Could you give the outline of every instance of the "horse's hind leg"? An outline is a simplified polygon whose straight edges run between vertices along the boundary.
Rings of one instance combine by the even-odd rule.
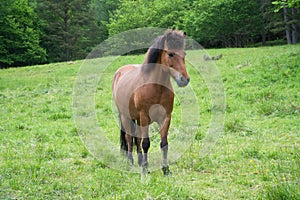
[[[133,144],[133,140],[132,125],[134,124],[132,120],[125,117],[122,117],[121,115],[121,122],[126,133],[125,135],[125,139],[127,143],[127,156],[130,163],[133,164],[133,158],[132,154]]]
[[[143,158],[142,151],[141,140],[142,142],[141,134],[141,130],[139,121],[138,121],[135,132],[135,142],[137,147],[138,161],[138,165],[141,166],[142,164]]]

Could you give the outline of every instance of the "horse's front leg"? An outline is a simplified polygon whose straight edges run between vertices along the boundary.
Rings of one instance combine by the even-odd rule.
[[[142,167],[143,173],[149,173],[148,168],[148,151],[150,147],[150,142],[148,133],[149,121],[150,121],[149,117],[145,111],[141,111],[140,114],[140,127],[139,127],[141,131],[141,136],[142,142],[141,140],[142,145],[143,153]]]
[[[160,145],[162,152],[163,159],[162,164],[162,168],[164,175],[168,175],[171,174],[170,169],[169,171],[168,160],[168,132],[171,120],[171,115],[167,115],[167,116],[164,121],[161,125],[161,129],[160,133],[161,137],[161,141]]]

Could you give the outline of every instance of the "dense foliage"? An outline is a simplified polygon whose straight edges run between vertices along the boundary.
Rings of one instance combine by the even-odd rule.
[[[25,65],[46,62],[46,54],[45,49],[42,48],[39,43],[41,37],[40,22],[37,16],[32,7],[28,6],[27,0],[20,0],[16,1],[12,0],[5,1],[1,2],[0,7],[0,68],[8,66]]]
[[[0,67],[21,66],[49,62],[67,61],[85,58],[92,48],[99,44],[110,36],[135,28],[148,27],[176,28],[186,31],[188,35],[206,47],[240,47],[258,45],[266,45],[271,42],[278,44],[287,43],[291,44],[299,42],[300,0],[209,0],[204,1],[200,0],[193,1],[189,0],[111,0],[76,0],[72,1],[64,0],[8,0],[1,3],[0,8]]]
[[[130,0],[122,0],[117,10],[111,17],[108,25],[109,33],[114,34],[133,28],[140,27],[156,26],[165,27],[176,27],[184,30],[193,38],[206,47],[242,47],[256,44],[262,42],[262,45],[266,45],[266,41],[281,40],[286,40],[285,30],[289,30],[294,31],[295,38],[299,37],[299,17],[300,13],[299,6],[299,0],[289,1],[255,0],[251,1],[245,0],[208,0],[204,1],[176,0],[162,2],[158,0],[147,1],[143,0],[134,1]],[[287,14],[290,18],[284,22],[284,9],[283,5],[289,5]],[[296,39],[290,43],[298,43]]]
[[[48,61],[52,62],[55,61],[66,61],[83,58],[90,52],[92,47],[99,42],[99,29],[96,24],[95,15],[91,9],[89,4],[86,4],[86,0],[67,1],[55,0],[38,0],[37,11],[43,23],[43,30],[44,34],[41,45],[47,50],[48,56]]]

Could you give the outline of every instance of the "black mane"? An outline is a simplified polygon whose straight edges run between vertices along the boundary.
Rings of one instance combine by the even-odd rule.
[[[156,38],[153,44],[149,49],[147,55],[147,57],[144,63],[147,64],[156,63],[158,59],[159,59],[164,48],[165,41],[166,37],[165,35],[161,36],[158,36],[160,37]]]

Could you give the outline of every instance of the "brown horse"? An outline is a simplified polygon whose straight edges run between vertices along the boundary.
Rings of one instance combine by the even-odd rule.
[[[113,94],[115,103],[119,112],[121,124],[121,133],[120,137],[121,147],[128,157],[129,161],[133,164],[133,159],[132,152],[134,143],[137,145],[138,163],[142,168],[142,172],[148,172],[148,160],[147,155],[150,144],[148,132],[148,126],[153,122],[157,122],[160,127],[160,131],[161,141],[160,145],[163,155],[162,169],[165,176],[170,173],[167,160],[168,148],[168,130],[170,125],[174,99],[174,94],[171,83],[170,76],[174,79],[179,87],[184,87],[189,83],[190,79],[186,70],[184,44],[185,34],[175,30],[167,30],[164,35],[158,37],[147,51],[145,61],[140,65],[127,65],[119,68],[115,74],[113,84]]]

